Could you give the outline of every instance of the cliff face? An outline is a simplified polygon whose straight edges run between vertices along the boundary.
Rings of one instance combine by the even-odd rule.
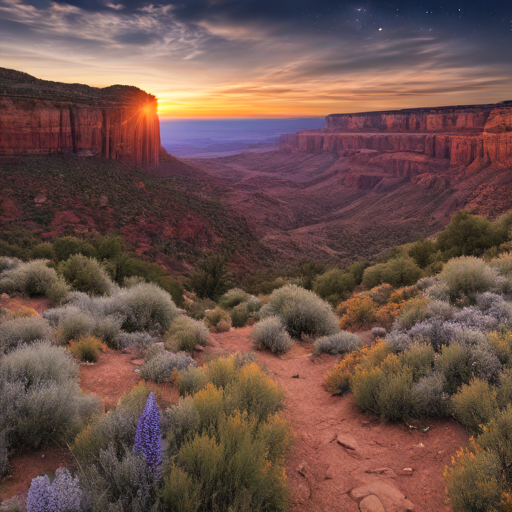
[[[160,132],[156,98],[135,87],[123,86],[114,86],[101,89],[78,84],[64,84],[40,80],[20,72],[0,68],[0,155],[31,154],[44,154],[56,152],[67,152],[82,155],[95,155],[137,163],[158,163],[160,156]]]
[[[353,114],[337,114],[327,116],[325,129],[282,136],[280,142],[280,150],[311,153],[327,151],[343,156],[348,156],[359,150],[369,150],[388,153],[393,152],[421,153],[435,159],[447,160],[454,166],[468,165],[476,161],[483,163],[504,162],[512,157],[512,103],[506,102],[502,104],[462,107],[446,107],[434,109],[416,109],[392,112],[380,112]]]

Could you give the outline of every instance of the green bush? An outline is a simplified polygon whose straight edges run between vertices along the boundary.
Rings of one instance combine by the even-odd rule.
[[[206,367],[206,371],[208,376],[208,381],[218,388],[225,388],[234,379],[236,372],[235,359],[233,355],[229,357],[226,357],[215,359],[209,362]]]
[[[66,313],[59,320],[57,327],[58,338],[65,343],[73,340],[77,340],[82,337],[93,334],[96,324],[94,317],[90,313],[81,311],[75,307],[68,307]]]
[[[471,357],[468,351],[456,343],[453,343],[449,346],[442,346],[441,355],[435,362],[435,369],[439,371],[443,374],[445,382],[445,391],[451,395],[456,393],[463,384],[468,384],[472,377]]]
[[[327,301],[333,306],[348,298],[356,286],[356,281],[353,274],[339,269],[333,269],[319,276],[318,276],[314,284],[314,292],[318,294],[321,298]]]
[[[267,317],[256,324],[253,329],[250,336],[254,342],[255,347],[259,350],[267,349],[276,354],[282,354],[287,352],[291,349],[293,342],[280,319],[277,317]]]
[[[232,309],[230,313],[232,326],[236,328],[240,328],[244,327],[247,323],[249,319],[250,315],[249,309],[247,303],[241,303]]]
[[[456,213],[452,218],[448,226],[437,236],[437,248],[445,253],[447,257],[470,256],[480,256],[486,250],[507,240],[502,238],[496,232],[491,222],[482,217],[473,215],[468,212],[462,211]]]
[[[334,313],[330,305],[322,300],[314,293],[303,289],[295,285],[286,285],[285,287],[275,290],[271,295],[268,303],[261,310],[261,317],[275,316],[279,317],[285,326],[290,336],[300,338],[303,334],[316,337],[334,334],[339,332],[338,319]]]
[[[476,294],[486,292],[492,289],[496,284],[496,275],[492,268],[482,260],[474,257],[467,257],[462,257],[450,260],[444,267],[439,276],[440,281],[448,287],[449,298],[452,303],[463,303],[467,302],[472,303],[476,303]]]
[[[413,380],[411,372],[404,368],[403,370],[395,374],[388,375],[386,379],[381,383],[378,389],[377,404],[378,412],[383,419],[391,421],[407,421],[414,416],[414,405],[413,396],[411,390]]]
[[[512,404],[512,368],[503,368],[498,377],[498,385],[496,386],[497,394],[496,398],[498,405],[501,409],[507,408],[509,404]]]
[[[182,314],[176,318],[164,335],[166,348],[175,351],[185,351],[192,354],[197,345],[205,346],[210,334],[210,333],[204,322],[193,319]]]
[[[505,486],[500,472],[500,463],[498,457],[495,453],[486,451],[479,451],[475,453],[466,450],[458,452],[452,467],[445,469],[446,491],[454,512],[492,512],[500,509],[501,496]]]
[[[163,485],[159,495],[160,510],[176,512],[197,512],[201,505],[201,486],[195,479],[182,469],[173,465],[163,481]]]
[[[383,264],[379,264],[372,267],[367,268],[364,272],[362,281],[365,286],[370,289],[375,287],[383,283],[387,283],[396,288],[413,285],[418,281],[422,274],[421,270],[415,262],[410,258],[402,257],[394,258]]]
[[[0,324],[0,352],[4,353],[12,350],[21,345],[31,343],[38,340],[46,340],[52,338],[52,330],[47,322],[40,317],[32,317],[30,318],[21,318],[5,321]]]
[[[95,248],[89,243],[72,236],[67,236],[65,237],[57,238],[53,243],[53,247],[57,261],[59,262],[67,260],[73,255],[80,254],[87,257],[95,257],[96,253]]]
[[[468,385],[464,384],[458,393],[452,397],[452,405],[454,417],[466,428],[472,433],[480,433],[482,425],[488,422],[495,414],[498,408],[496,397],[496,391],[490,388],[488,382],[480,379],[473,379]]]
[[[401,356],[404,365],[408,367],[412,372],[413,380],[417,381],[422,377],[424,377],[432,373],[435,357],[435,352],[431,344],[427,343],[413,343],[410,347],[403,352]]]
[[[379,397],[380,391],[387,378],[385,373],[380,367],[375,367],[368,369],[363,369],[355,373],[352,378],[350,387],[357,405],[363,412],[375,415],[380,415]]]
[[[243,290],[239,288],[233,288],[224,294],[219,300],[219,305],[223,308],[233,308],[244,302],[248,302],[250,295]]]
[[[55,307],[62,304],[68,295],[71,290],[69,286],[64,279],[60,278],[48,287],[46,291],[46,297],[49,299],[51,306]]]
[[[432,374],[422,377],[413,385],[411,390],[414,407],[414,416],[422,418],[443,417],[448,414],[448,406],[449,396],[444,391],[445,384],[443,375],[440,373],[432,373]]]
[[[100,339],[93,336],[86,336],[75,342],[71,341],[70,344],[71,353],[77,358],[81,361],[90,362],[97,362],[99,356],[101,343]]]
[[[204,368],[196,368],[192,367],[184,371],[179,373],[177,378],[175,384],[179,391],[181,397],[190,394],[194,394],[206,386],[208,382],[208,376]]]
[[[212,300],[216,300],[228,291],[233,280],[231,274],[227,268],[227,258],[219,254],[213,254],[197,264],[189,280],[190,288],[201,298],[207,298]]]
[[[112,284],[107,274],[100,265],[97,260],[86,257],[80,254],[75,254],[65,261],[60,263],[59,267],[59,271],[65,279],[71,286],[74,290],[84,292],[93,295],[107,295],[111,293]]]
[[[52,242],[44,242],[35,246],[31,251],[31,259],[54,260],[56,257]]]
[[[208,328],[215,330],[221,324],[229,324],[231,327],[231,318],[228,312],[217,306],[215,309],[206,312],[204,320]],[[224,330],[220,330],[219,332],[224,332]]]
[[[436,250],[437,252],[436,244],[432,241],[428,239],[424,239],[414,243],[409,250],[408,254],[415,262],[419,267],[423,269],[430,265],[434,261]]]

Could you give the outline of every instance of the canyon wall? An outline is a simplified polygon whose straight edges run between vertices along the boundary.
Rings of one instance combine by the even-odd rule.
[[[490,162],[504,162],[512,157],[512,101],[499,104],[402,110],[398,111],[349,114],[336,114],[327,116],[325,128],[315,131],[306,131],[291,135],[283,135],[280,140],[280,150],[311,153],[327,151],[347,157],[355,151],[366,150],[389,153],[394,152],[403,152],[424,154],[432,158],[447,160],[453,166],[468,165],[475,161]]]
[[[56,152],[67,152],[87,156],[94,155],[136,163],[158,163],[160,158],[160,130],[156,98],[135,87],[125,86],[114,86],[100,89],[79,84],[65,84],[40,80],[21,72],[0,68],[0,155],[33,154],[46,154]]]

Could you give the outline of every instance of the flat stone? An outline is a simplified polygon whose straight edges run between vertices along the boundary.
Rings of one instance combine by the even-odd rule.
[[[381,501],[374,495],[370,495],[363,499],[359,504],[359,508],[361,512],[386,512],[384,507]]]
[[[344,434],[338,434],[336,437],[336,441],[339,445],[348,450],[356,451],[358,448],[358,444],[356,440],[352,436]]]
[[[368,496],[373,495],[379,498],[386,511],[388,510],[393,511],[397,510],[406,511],[414,511],[414,506],[410,501],[406,499],[402,492],[389,481],[376,481],[371,483],[355,488],[350,491],[350,497],[359,503],[361,501]]]
[[[372,469],[364,471],[369,474],[372,474],[383,475],[390,478],[396,478],[397,476],[396,472],[392,469],[388,467],[379,467],[381,468]]]
[[[294,490],[292,498],[293,502],[297,504],[303,504],[308,501],[311,495],[311,490],[309,485],[306,480],[301,480],[294,486]]]
[[[144,363],[144,359],[134,359],[136,360],[132,360],[131,363],[132,364],[136,366],[142,366]]]

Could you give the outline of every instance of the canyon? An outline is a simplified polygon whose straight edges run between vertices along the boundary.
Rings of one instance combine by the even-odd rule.
[[[234,191],[227,196],[229,204],[247,217],[263,243],[277,251],[283,260],[312,258],[343,262],[356,258],[370,258],[399,244],[433,234],[445,226],[454,212],[465,209],[491,217],[496,217],[512,208],[512,101],[495,104],[413,109],[394,111],[328,115],[323,129],[301,131],[295,134],[281,135],[279,151],[256,154],[246,153],[223,158],[186,160],[222,181]]]
[[[161,149],[159,121],[156,98],[135,87],[116,85],[104,88],[97,88],[79,84],[66,84],[41,80],[22,72],[0,68],[0,155],[37,155],[64,152],[85,156],[95,155],[139,164],[148,163],[158,163],[165,154]]]

